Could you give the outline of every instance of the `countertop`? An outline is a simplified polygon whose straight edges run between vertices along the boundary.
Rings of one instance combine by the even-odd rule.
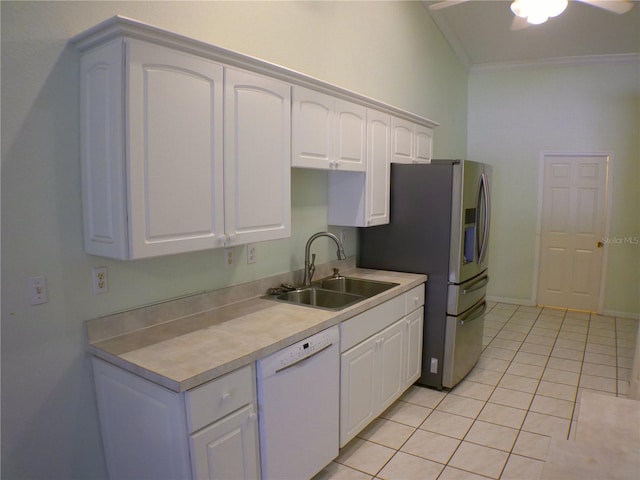
[[[378,305],[427,281],[426,275],[356,268],[342,274],[349,276],[398,283],[399,285],[382,293],[339,311],[331,311],[279,302],[255,296],[218,306],[136,330],[92,342],[89,334],[89,349],[92,354],[155,383],[177,392],[188,390],[255,361],[294,343]],[[109,319],[100,319],[102,329],[107,328]]]

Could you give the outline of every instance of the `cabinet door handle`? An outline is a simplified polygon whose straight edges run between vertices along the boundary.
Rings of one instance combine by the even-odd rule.
[[[227,392],[226,392],[221,395],[221,401],[224,403],[226,403],[231,397],[232,396],[231,393]]]
[[[254,412],[253,412],[248,416],[248,420],[253,422],[254,421],[257,419],[257,414]]]

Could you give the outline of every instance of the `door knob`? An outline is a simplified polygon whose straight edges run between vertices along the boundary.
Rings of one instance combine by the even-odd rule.
[[[597,244],[597,248],[603,248],[604,244],[602,241],[598,241]]]

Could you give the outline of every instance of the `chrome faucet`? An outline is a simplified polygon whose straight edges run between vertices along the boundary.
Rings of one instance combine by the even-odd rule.
[[[336,244],[338,248],[337,253],[338,259],[342,260],[346,259],[343,245],[335,234],[328,232],[319,232],[312,235],[306,243],[305,251],[304,272],[304,286],[306,287],[310,285],[315,269],[315,254],[311,255],[311,261],[310,258],[310,248],[313,241],[320,237],[325,236],[333,240]]]

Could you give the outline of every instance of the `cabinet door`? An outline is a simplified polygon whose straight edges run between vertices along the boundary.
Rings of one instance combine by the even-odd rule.
[[[225,72],[225,154],[224,165],[226,246],[289,237],[291,227],[290,190],[291,144],[291,115],[290,100],[291,88],[288,84],[252,73],[228,68]]]
[[[126,180],[124,150],[125,141],[124,112],[124,43],[118,39],[82,54],[80,67],[81,89],[81,154],[82,200],[84,238],[85,249],[87,253],[122,259],[129,258],[127,215]]]
[[[406,325],[403,320],[399,320],[379,334],[376,341],[378,353],[376,381],[379,382],[379,404],[378,411],[382,411],[394,402],[404,390],[404,368],[406,361],[406,352],[405,341]]]
[[[368,110],[367,115],[367,142],[368,146],[367,151],[366,192],[367,197],[366,204],[366,226],[380,225],[389,223],[390,164],[391,160],[391,133],[390,116],[374,110]]]
[[[432,142],[433,130],[421,125],[415,125],[415,161],[419,163],[430,163],[432,158]]]
[[[414,145],[415,138],[413,132],[413,124],[408,121],[394,117],[392,117],[392,162],[397,163],[413,163],[414,159],[415,146]]]
[[[376,373],[375,375],[377,337],[374,337],[352,348],[341,355],[340,421],[340,447],[342,447],[358,433],[377,414]]]
[[[99,417],[109,478],[118,479],[190,478],[191,472],[184,404],[181,395],[170,391],[96,358],[92,358]]]
[[[332,121],[333,98],[327,95],[301,87],[295,86],[293,90],[292,123],[292,167],[299,167],[321,169],[329,169],[332,161],[332,142],[333,142],[331,125]]]
[[[406,326],[405,348],[406,352],[405,354],[406,362],[404,385],[408,387],[420,377],[422,365],[423,326],[424,309],[420,308],[410,314],[403,320]]]
[[[259,478],[259,462],[257,428],[257,417],[252,404],[248,405],[191,436],[192,459],[194,466],[194,472],[193,479],[198,480],[206,479],[215,480],[254,480]]]
[[[126,43],[128,63],[128,77],[125,114],[128,175],[130,259],[177,253],[216,247],[223,232],[224,224],[222,206],[223,184],[222,161],[223,67],[208,60],[167,48],[130,40]],[[104,125],[105,130],[115,126]]]
[[[334,129],[335,141],[334,162],[333,167],[339,170],[364,172],[366,168],[366,108],[356,104],[347,101],[336,99],[334,107]]]

